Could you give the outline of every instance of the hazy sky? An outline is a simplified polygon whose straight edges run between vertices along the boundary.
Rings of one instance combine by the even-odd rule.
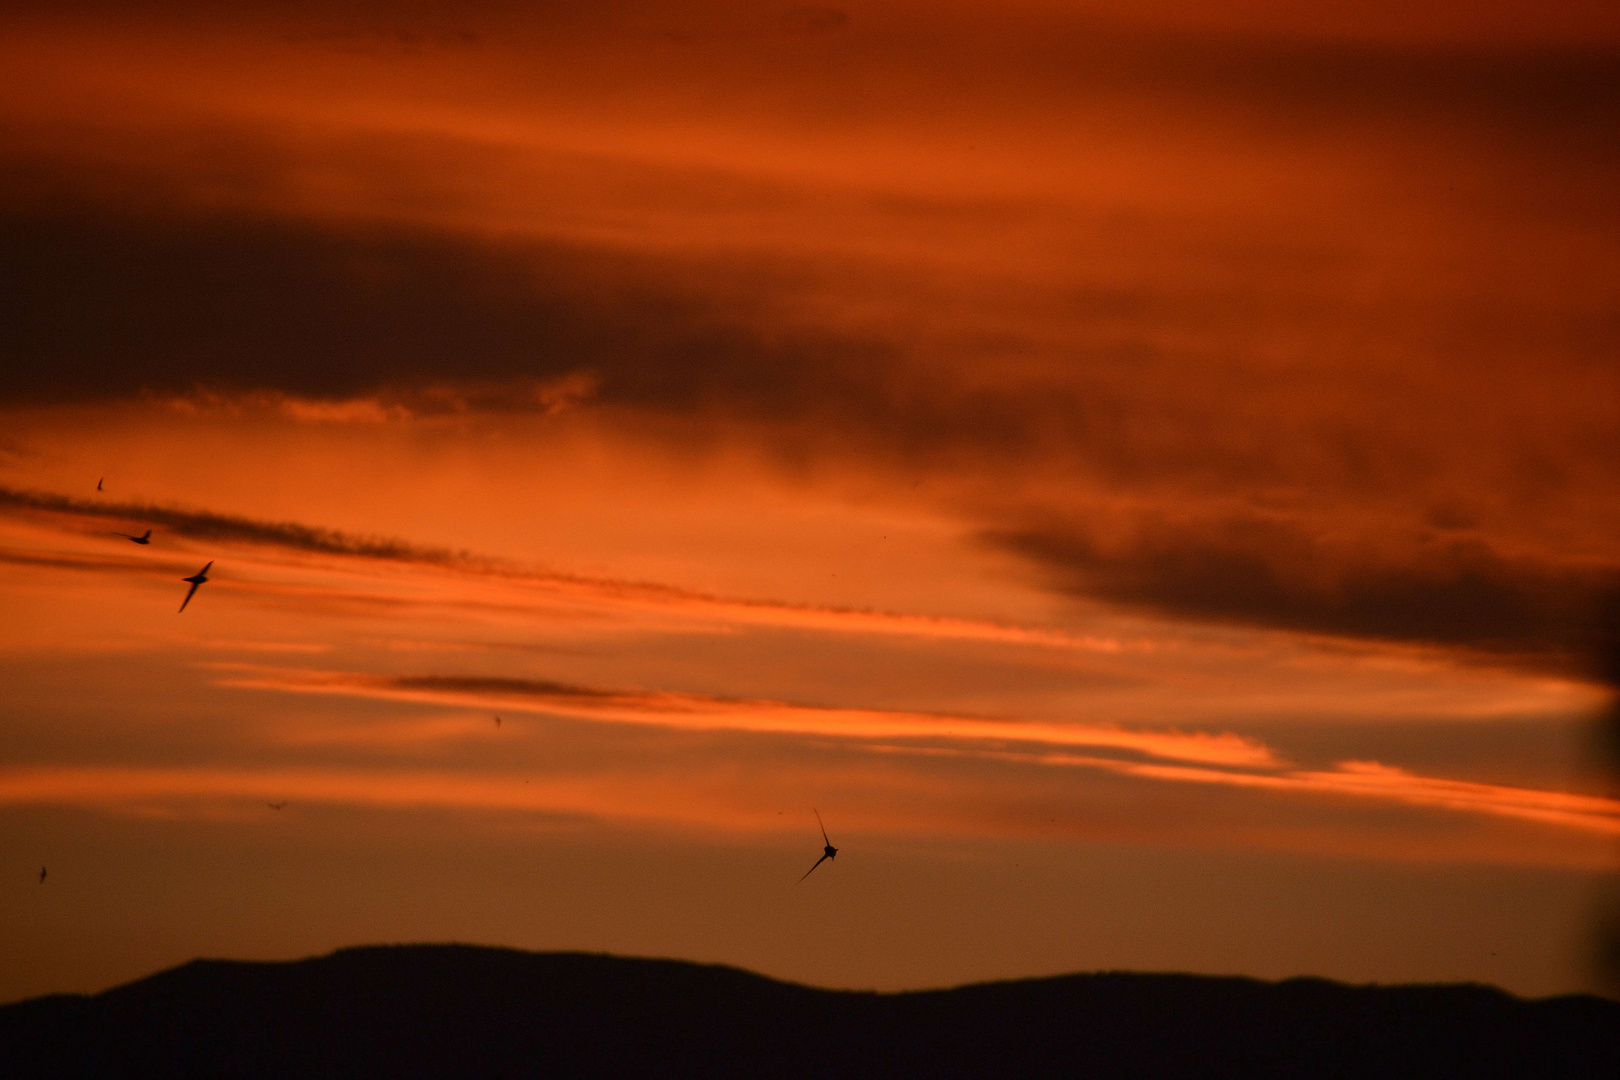
[[[689,957],[827,985],[895,988],[1103,967],[1492,983],[1535,995],[1587,987],[1591,922],[1620,840],[1620,799],[1593,763],[1591,724],[1609,699],[1588,658],[1597,600],[1620,584],[1620,10],[1610,3],[1532,4],[1034,3],[1009,4],[245,4],[26,4],[1,19],[0,329],[0,999],[103,987],[197,955],[285,958],[367,941],[450,940]],[[842,854],[796,886],[821,847],[814,806]],[[211,578],[182,615],[183,578],[212,559]]]

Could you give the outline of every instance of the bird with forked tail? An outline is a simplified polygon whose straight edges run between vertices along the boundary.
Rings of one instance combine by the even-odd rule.
[[[181,579],[190,583],[191,587],[178,611],[183,612],[202,584],[208,581],[207,572],[212,565],[212,559],[197,574]]]
[[[836,857],[838,849],[831,844],[819,815],[819,811],[813,809],[822,833],[824,841],[824,853],[810,869],[799,879],[800,883],[811,875],[823,862]]]

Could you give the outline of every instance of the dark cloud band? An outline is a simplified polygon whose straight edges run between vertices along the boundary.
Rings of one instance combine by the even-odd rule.
[[[1083,595],[1137,606],[1176,617],[1284,628],[1328,635],[1435,644],[1589,675],[1599,599],[1620,585],[1620,566],[1512,559],[1482,540],[1437,539],[1378,557],[1279,518],[1174,523],[1145,521],[1126,539],[1103,543],[1079,527],[1046,524],[985,533],[986,542],[1024,556],[1043,569],[1058,587]]]

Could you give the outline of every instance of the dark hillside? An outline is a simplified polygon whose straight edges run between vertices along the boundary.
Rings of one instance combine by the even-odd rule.
[[[92,997],[55,995],[0,1008],[0,1075],[24,1077],[874,1077],[1595,1077],[1620,1078],[1620,1004],[1581,996],[1528,1002],[1483,986],[1352,987],[1321,980],[1263,981],[1178,975],[1116,974],[1078,975],[903,994],[833,992],[786,984],[731,968],[582,954],[539,954],[462,945],[352,948],[321,958],[285,963],[198,961]]]

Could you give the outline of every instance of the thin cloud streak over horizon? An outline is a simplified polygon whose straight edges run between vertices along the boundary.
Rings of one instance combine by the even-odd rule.
[[[1256,788],[1302,794],[1348,795],[1397,803],[1521,819],[1588,832],[1620,836],[1620,799],[1421,776],[1376,762],[1346,760],[1330,771],[1294,771],[1261,743],[1237,736],[975,719],[956,716],[921,716],[867,710],[811,709],[778,702],[728,700],[671,692],[631,693],[512,680],[445,677],[393,677],[215,663],[215,668],[252,668],[254,674],[224,677],[222,685],[313,694],[346,694],[408,701],[534,712],[578,718],[696,730],[805,735],[871,741],[908,737],[939,742],[980,742],[982,749],[956,751],[997,760],[1096,768],[1147,779]],[[1006,749],[1008,743],[1045,743],[1052,746],[1109,747],[1211,767],[1171,766],[1057,752]]]
[[[156,805],[215,800],[247,802],[257,811],[261,798],[291,798],[307,802],[405,809],[443,808],[581,814],[605,820],[682,823],[732,829],[780,831],[775,814],[745,797],[723,795],[724,784],[699,797],[708,782],[690,784],[673,777],[490,775],[417,768],[347,769],[330,766],[259,768],[76,765],[0,769],[0,805],[27,806],[66,805],[148,813]],[[1187,766],[1165,766],[1080,755],[985,751],[983,755],[1013,766],[1075,768],[1173,784],[1248,788],[1305,799],[1368,802],[1522,821],[1537,826],[1601,837],[1620,836],[1620,800],[1424,777],[1369,762],[1347,762],[1332,771],[1288,772],[1272,775]],[[876,744],[872,750],[881,756],[970,752]],[[971,829],[974,834],[1003,832],[1012,837],[1024,830],[993,825],[988,817]],[[1475,844],[1455,851],[1456,859],[1491,861]],[[1174,844],[1179,838],[1172,830],[1160,838]],[[864,826],[884,829],[882,816]],[[186,814],[182,806],[170,806],[168,814]],[[1571,865],[1590,866],[1590,854]],[[935,816],[932,829],[944,824]]]
[[[866,739],[909,737],[952,741],[1013,742],[1120,748],[1159,758],[1247,767],[1277,766],[1273,752],[1251,739],[1231,734],[1122,729],[1114,726],[1046,723],[879,710],[797,706],[785,702],[731,699],[669,691],[616,691],[523,680],[445,676],[378,676],[357,673],[214,663],[214,669],[242,671],[219,678],[220,685],[301,693],[347,695],[520,710],[595,720],[663,726],[700,731],[724,730]]]

